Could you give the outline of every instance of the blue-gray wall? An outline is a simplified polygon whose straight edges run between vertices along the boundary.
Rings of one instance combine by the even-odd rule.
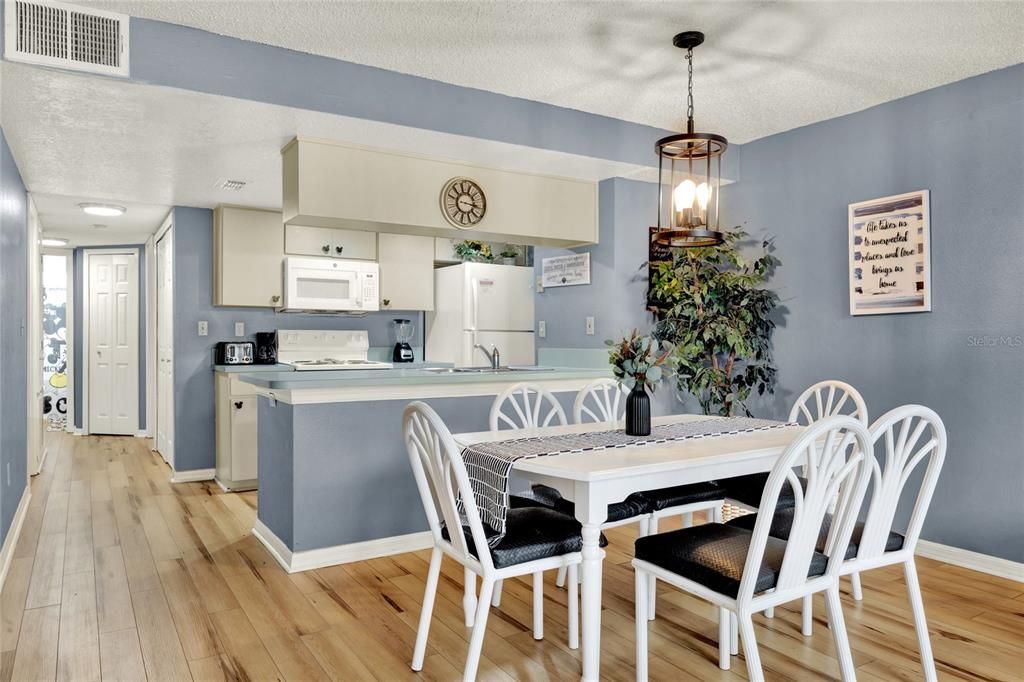
[[[546,339],[537,338],[538,349],[605,349],[604,341],[627,333],[634,328],[649,329],[653,319],[646,311],[647,273],[645,265],[647,258],[645,235],[650,222],[657,217],[657,188],[655,184],[612,178],[601,182],[599,186],[599,245],[570,250],[535,246],[534,257],[536,275],[540,275],[544,258],[573,253],[591,253],[591,284],[549,288],[536,296],[536,318],[546,322]],[[595,334],[589,337],[585,332],[585,321],[588,316],[595,317]]]
[[[73,379],[75,415],[74,426],[82,429],[84,411],[83,392],[84,386],[83,375],[83,349],[85,318],[83,313],[84,275],[84,248],[75,248],[72,255],[73,261],[73,337],[74,375]],[[145,246],[136,244],[87,247],[89,251],[135,249],[137,253],[139,290],[138,294],[139,300],[138,400],[139,430],[146,429],[146,360],[147,356],[146,329],[146,289]]]
[[[234,322],[244,322],[247,336],[243,340],[254,340],[255,332],[282,329],[368,329],[371,347],[392,346],[391,321],[394,317],[412,317],[422,334],[421,314],[392,311],[369,314],[363,317],[278,313],[269,308],[223,307],[212,304],[213,266],[213,213],[210,209],[175,207],[173,215],[174,245],[174,317],[175,471],[213,468],[215,464],[215,433],[213,351],[216,341],[234,341]],[[197,336],[197,321],[208,321],[208,337]]]
[[[977,339],[1024,336],[1024,304],[1021,297],[1024,260],[1024,64],[924,92],[857,113],[748,143],[740,148],[741,182],[723,188],[722,205],[728,225],[743,224],[749,231],[774,234],[782,264],[773,283],[788,311],[774,342],[781,389],[775,400],[759,407],[758,413],[783,417],[796,394],[819,379],[845,379],[863,393],[872,418],[904,403],[921,403],[940,413],[949,432],[949,452],[922,538],[1020,562],[1024,557],[1024,345],[985,345]],[[930,189],[933,312],[851,317],[848,311],[847,203],[921,189]]]
[[[27,198],[26,189],[3,132],[0,128],[0,359],[0,485],[0,545],[5,540],[26,485],[27,455],[27,418],[28,364],[26,334],[28,293]]]
[[[141,82],[426,129],[651,166],[657,162],[653,143],[667,132],[655,128],[580,111],[474,89],[372,67],[279,48],[158,21],[131,18],[131,78]]]

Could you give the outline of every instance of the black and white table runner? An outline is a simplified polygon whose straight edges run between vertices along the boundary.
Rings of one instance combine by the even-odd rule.
[[[517,460],[573,453],[582,453],[617,448],[648,446],[670,442],[740,434],[782,428],[793,424],[778,421],[740,417],[728,418],[711,418],[654,426],[649,436],[629,436],[622,430],[608,430],[574,434],[525,437],[499,441],[477,443],[464,448],[462,454],[474,494],[474,498],[482,521],[498,533],[489,539],[490,546],[496,546],[504,534],[507,514],[509,507],[508,483],[511,470]]]

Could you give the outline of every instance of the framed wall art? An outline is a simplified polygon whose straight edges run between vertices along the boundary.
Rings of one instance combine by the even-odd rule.
[[[931,311],[929,191],[921,190],[913,192],[849,204],[848,211],[849,241],[849,289],[850,315],[864,315]]]

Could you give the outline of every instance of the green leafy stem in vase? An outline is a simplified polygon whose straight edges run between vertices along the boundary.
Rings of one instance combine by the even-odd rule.
[[[609,340],[605,342],[609,349],[609,361],[613,368],[613,373],[617,380],[631,389],[638,383],[642,384],[651,391],[655,390],[656,384],[672,372],[672,359],[675,348],[673,344],[665,339],[660,341],[652,336],[639,334],[635,328],[630,335],[617,341]]]

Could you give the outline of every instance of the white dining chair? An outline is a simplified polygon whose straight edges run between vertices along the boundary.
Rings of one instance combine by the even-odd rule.
[[[568,567],[571,588],[575,588],[581,556],[582,541],[580,523],[550,509],[538,507],[509,510],[504,539],[493,546],[489,545],[490,536],[480,518],[472,488],[460,450],[440,417],[425,403],[417,401],[406,407],[403,417],[403,433],[418,489],[433,539],[433,546],[411,666],[414,671],[422,670],[443,556],[448,556],[464,566],[465,571],[482,578],[479,602],[474,604],[475,612],[463,679],[475,680],[486,629],[492,591],[497,581],[524,575],[533,575],[533,637],[543,639],[543,571]],[[579,644],[578,603],[575,589],[570,589],[568,603],[568,647],[575,649]],[[550,554],[568,547],[573,551]]]
[[[693,526],[693,512],[707,512],[710,520],[721,522],[725,490],[716,484],[708,482],[637,492],[627,498],[628,502],[639,503],[639,508],[647,511],[641,516],[629,517],[603,524],[602,529],[639,521],[640,527],[640,537],[656,533],[661,517],[681,516],[683,528]],[[573,406],[574,423],[601,422],[615,427],[624,421],[626,390],[618,381],[608,378],[599,378],[585,385],[578,393]],[[656,579],[652,576],[649,590],[650,604],[648,615],[653,620],[655,616],[656,600]],[[562,585],[565,577],[560,570],[556,583]],[[610,518],[616,518],[610,512]]]
[[[840,571],[840,575],[850,575],[887,566],[902,565],[913,615],[924,676],[928,682],[933,682],[937,678],[914,556],[920,533],[931,502],[946,454],[947,438],[943,422],[933,410],[919,405],[905,405],[889,411],[872,424],[870,434],[876,450],[870,459],[871,475],[866,501],[865,521],[856,525]],[[894,530],[897,508],[911,479],[920,481],[911,514],[904,533]],[[813,601],[805,599],[803,605],[805,622],[812,620]],[[917,480],[914,475],[920,466],[924,474]]]
[[[494,399],[489,416],[489,428],[493,431],[504,429],[518,430],[556,425],[567,425],[567,420],[564,410],[555,395],[541,385],[527,382],[521,382],[509,386]]]
[[[729,642],[734,628],[741,637],[749,680],[759,682],[764,679],[753,626],[753,615],[766,608],[824,591],[842,680],[855,680],[855,672],[840,601],[838,581],[842,563],[841,549],[848,546],[870,473],[870,437],[863,423],[850,416],[837,416],[816,422],[789,445],[773,467],[758,505],[761,510],[753,531],[716,522],[637,539],[635,557],[637,680],[647,680],[648,588],[650,575],[715,604],[719,609],[720,668],[730,669]],[[794,494],[794,525],[788,541],[771,536],[769,532],[778,498],[787,482]],[[831,499],[838,499],[833,523],[829,527],[823,553],[816,548]],[[795,468],[801,467],[804,475],[798,478]]]
[[[801,393],[795,401],[788,416],[788,421],[806,426],[811,425],[825,418],[841,415],[853,416],[866,426],[869,424],[866,404],[860,393],[850,384],[837,380],[824,380],[814,384]],[[767,478],[767,474],[752,474],[720,482],[725,486],[730,503],[738,507],[755,511]],[[778,512],[792,507],[793,502],[791,493],[784,488],[777,507]],[[850,579],[854,598],[859,600],[863,597],[859,575],[853,574]],[[740,517],[733,522],[752,529],[754,520]],[[813,624],[805,618],[802,625],[803,633],[810,636]],[[767,618],[774,618],[774,609],[770,608],[764,613]]]

